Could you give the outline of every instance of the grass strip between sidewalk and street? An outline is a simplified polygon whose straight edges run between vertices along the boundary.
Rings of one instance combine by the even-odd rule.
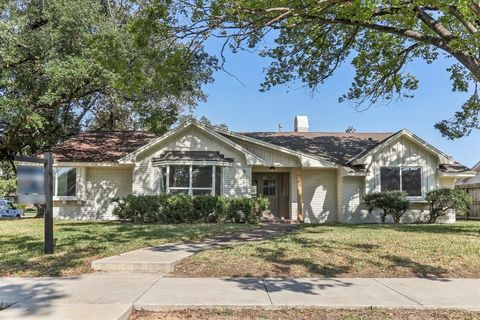
[[[182,319],[197,320],[203,319],[216,320],[255,319],[275,320],[304,319],[355,320],[361,320],[365,319],[372,320],[475,320],[480,319],[480,311],[449,310],[445,309],[441,310],[394,309],[361,308],[359,309],[337,309],[315,308],[290,308],[286,309],[274,310],[252,309],[235,310],[227,309],[198,309],[160,312],[134,311],[129,320],[178,320]]]

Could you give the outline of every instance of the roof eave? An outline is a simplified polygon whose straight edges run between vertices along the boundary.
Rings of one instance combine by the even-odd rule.
[[[331,162],[321,158],[301,152],[293,150],[273,144],[259,140],[259,139],[252,138],[245,135],[227,130],[222,129],[211,126],[208,127],[213,130],[219,133],[227,135],[252,143],[271,149],[285,153],[291,155],[296,156],[302,165],[308,167],[308,159],[312,159],[321,163],[326,167],[336,168],[338,165],[337,163]]]

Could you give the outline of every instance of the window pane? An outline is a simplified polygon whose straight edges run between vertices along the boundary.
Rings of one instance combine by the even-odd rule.
[[[170,187],[170,194],[188,194],[188,189],[171,189]]]
[[[199,189],[193,189],[193,195],[211,195],[211,190]]]
[[[203,188],[211,188],[212,186],[212,166],[192,166],[192,187]]]
[[[215,195],[221,195],[222,174],[222,167],[218,167],[217,165],[215,173]]]
[[[166,193],[166,169],[165,167],[161,167],[160,170],[160,182],[159,190],[160,188],[160,193]]]
[[[404,192],[409,196],[420,196],[422,195],[421,190],[421,169],[419,168],[402,168],[402,186],[403,192]]]
[[[189,166],[170,166],[169,186],[170,188],[177,187],[189,187]]]
[[[400,191],[400,168],[394,167],[382,167],[381,170],[381,191]]]
[[[56,182],[57,184],[56,189],[57,193],[56,196],[76,196],[76,168],[56,168],[56,177],[57,175]]]
[[[264,178],[263,183],[263,195],[268,196],[275,196],[276,192],[275,188],[276,186],[276,179],[274,178]]]

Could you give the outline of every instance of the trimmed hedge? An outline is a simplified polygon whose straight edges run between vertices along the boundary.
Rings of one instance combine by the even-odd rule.
[[[259,223],[263,211],[268,208],[269,201],[265,198],[234,197],[230,198],[219,196],[204,195],[196,196],[192,196],[181,194],[174,195],[166,194],[159,195],[129,195],[121,199],[114,199],[113,201],[116,205],[114,212],[120,219],[136,223],[157,224],[200,223],[233,222],[236,223]]]

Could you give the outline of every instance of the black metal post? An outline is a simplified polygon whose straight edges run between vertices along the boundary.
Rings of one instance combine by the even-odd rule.
[[[47,160],[44,166],[45,170],[44,171],[45,191],[44,189],[45,197],[45,206],[44,221],[45,229],[44,227],[45,250],[45,254],[52,254],[54,251],[53,226],[53,158],[51,152],[45,152],[43,158]]]

